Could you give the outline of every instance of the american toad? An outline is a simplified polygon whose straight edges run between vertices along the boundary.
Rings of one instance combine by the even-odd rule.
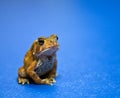
[[[52,85],[52,84],[57,81],[55,81],[56,74],[57,62],[56,53],[59,48],[58,38],[57,35],[54,34],[49,37],[40,37],[35,41],[34,42],[31,47],[29,51],[26,54],[24,60],[24,64],[20,69],[19,67],[18,74],[18,83],[24,84],[27,83],[29,84],[30,82],[30,80],[32,80],[37,84],[48,84]]]

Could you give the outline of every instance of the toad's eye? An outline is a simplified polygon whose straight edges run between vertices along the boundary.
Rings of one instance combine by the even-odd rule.
[[[44,40],[38,40],[39,44],[39,45],[43,45],[44,44]]]
[[[56,36],[57,41],[58,40],[58,36]]]

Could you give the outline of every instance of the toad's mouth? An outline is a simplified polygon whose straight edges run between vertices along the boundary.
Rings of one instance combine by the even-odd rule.
[[[55,46],[48,48],[38,53],[36,53],[36,57],[45,56],[50,56],[56,52],[59,48],[58,46]]]

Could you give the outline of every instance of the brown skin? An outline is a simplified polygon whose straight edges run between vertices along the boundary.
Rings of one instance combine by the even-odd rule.
[[[26,54],[24,60],[24,64],[20,69],[19,67],[18,74],[18,82],[22,84],[28,83],[27,84],[31,83],[30,82],[30,78],[31,79],[37,84],[50,84],[50,85],[55,82],[56,72],[57,66],[56,51],[58,50],[53,50],[53,46],[54,47],[57,47],[58,49],[59,45],[57,41],[58,37],[54,34],[52,35],[51,36],[47,38],[43,37],[37,38],[39,39],[35,41],[30,49]],[[45,75],[44,73],[44,78],[40,78],[43,76],[39,76],[35,71],[35,69],[39,59],[42,59],[42,55],[44,55],[44,56],[53,58],[54,57],[55,59],[53,63],[53,66],[51,70],[49,70]],[[47,51],[45,55],[44,50],[46,50],[47,49],[52,49],[52,50],[48,50],[51,51],[47,53]],[[44,44],[41,42],[44,41]]]

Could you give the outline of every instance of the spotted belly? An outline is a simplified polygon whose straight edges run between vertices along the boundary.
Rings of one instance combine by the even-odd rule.
[[[54,60],[50,60],[50,61],[43,62],[40,60],[39,59],[35,69],[36,73],[40,76],[44,75],[52,69],[54,65]]]

